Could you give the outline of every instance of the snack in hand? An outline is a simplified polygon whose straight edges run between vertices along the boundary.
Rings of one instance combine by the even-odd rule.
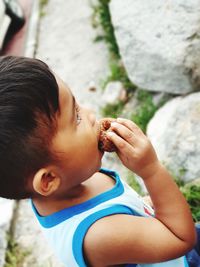
[[[109,140],[107,136],[107,132],[112,131],[110,130],[111,124],[111,122],[115,121],[115,119],[109,118],[104,118],[99,121],[100,125],[100,129],[99,142],[98,146],[101,151],[104,152],[104,151],[108,152],[112,152],[116,151],[116,148],[114,144]]]

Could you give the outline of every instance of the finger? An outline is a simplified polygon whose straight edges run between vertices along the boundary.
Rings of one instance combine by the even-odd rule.
[[[130,130],[134,132],[143,133],[141,129],[139,128],[137,124],[130,120],[122,118],[117,118],[117,119],[116,121],[121,124],[129,128]]]
[[[126,153],[130,153],[130,149],[132,152],[133,146],[128,143],[121,137],[114,132],[109,132],[108,131],[107,136],[111,142],[115,145],[118,151],[119,152],[123,154]]]
[[[136,140],[135,135],[134,137],[134,132],[132,131],[127,127],[121,124],[116,122],[112,122],[111,125],[111,130],[116,132],[119,135],[125,140],[132,145],[134,145],[134,143]]]

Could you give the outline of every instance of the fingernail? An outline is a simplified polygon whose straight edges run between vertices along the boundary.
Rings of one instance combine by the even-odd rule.
[[[111,126],[114,126],[112,127],[117,126],[117,123],[115,122],[111,122]]]

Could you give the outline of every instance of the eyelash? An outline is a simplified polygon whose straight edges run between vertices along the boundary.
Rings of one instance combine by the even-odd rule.
[[[76,116],[77,124],[79,124],[80,123],[82,119],[80,115],[80,108],[77,104],[75,108],[76,112]]]

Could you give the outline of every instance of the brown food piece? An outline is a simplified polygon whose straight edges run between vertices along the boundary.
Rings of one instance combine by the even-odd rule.
[[[109,118],[104,118],[99,121],[100,125],[100,129],[99,142],[98,146],[101,151],[104,152],[104,151],[108,152],[112,152],[116,151],[116,148],[114,144],[108,139],[107,135],[106,135],[109,130],[110,132],[111,122],[114,121],[115,121],[115,119]]]

